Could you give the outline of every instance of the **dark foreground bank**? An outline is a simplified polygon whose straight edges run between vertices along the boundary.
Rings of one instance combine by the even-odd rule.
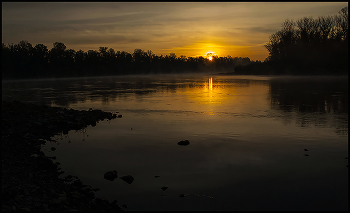
[[[84,184],[76,177],[67,175],[62,178],[57,177],[65,172],[60,170],[59,163],[55,163],[41,151],[41,146],[54,135],[84,128],[90,125],[94,126],[98,121],[106,119],[114,119],[118,115],[98,110],[94,110],[82,111],[57,107],[51,107],[44,105],[39,105],[24,103],[16,101],[12,102],[8,102],[2,101],[2,211],[13,210],[24,210],[39,211],[48,210],[63,211],[76,210],[81,211],[104,210],[114,211],[122,210],[116,201],[110,202],[103,198],[96,198],[94,192],[98,190]]]

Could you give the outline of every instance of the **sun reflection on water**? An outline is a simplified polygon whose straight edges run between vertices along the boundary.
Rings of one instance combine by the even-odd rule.
[[[206,108],[206,113],[211,115],[215,114],[214,109],[215,107],[220,105],[225,104],[229,101],[232,101],[235,96],[235,87],[228,87],[224,84],[210,77],[204,82],[195,84],[195,85],[186,88],[184,92],[183,92],[189,100],[198,106],[198,104]]]
[[[212,91],[212,78],[213,77],[209,78],[209,87]]]

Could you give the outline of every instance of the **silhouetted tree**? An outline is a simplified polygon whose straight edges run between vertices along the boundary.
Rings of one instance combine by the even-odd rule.
[[[219,70],[228,70],[232,71],[235,66],[242,65],[246,65],[250,63],[250,58],[230,57],[221,57],[213,56],[212,62],[203,57],[187,57],[183,55],[177,57],[175,53],[157,56],[150,50],[145,51],[136,48],[132,54],[124,51],[115,51],[114,49],[106,47],[101,47],[97,50],[89,50],[85,52],[82,50],[76,51],[72,49],[68,49],[64,43],[60,42],[54,42],[51,51],[44,44],[38,44],[34,47],[27,41],[22,40],[17,44],[2,45],[2,52],[4,61],[2,64],[2,76],[5,78],[32,78],[85,76],[108,75],[140,74],[155,73],[168,73],[199,72]]]
[[[291,20],[286,20],[282,25],[282,29],[271,35],[269,41],[265,46],[270,53],[266,61],[275,69],[274,74],[332,74],[347,73],[348,43],[348,8],[346,7],[339,12],[339,15],[315,18],[309,17],[305,17],[300,19],[295,22]]]
[[[13,68],[14,68],[11,62],[12,62],[13,54],[9,47],[7,47],[3,42],[2,44],[2,64],[1,62],[2,68],[2,78],[4,79],[9,78],[13,78],[12,73],[13,75]]]
[[[46,73],[49,68],[48,59],[48,49],[46,45],[42,44],[37,44],[33,49],[32,66],[33,64],[33,77],[46,77],[47,73]]]

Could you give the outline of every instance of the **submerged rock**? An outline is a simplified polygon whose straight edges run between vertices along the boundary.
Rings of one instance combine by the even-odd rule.
[[[104,174],[104,178],[108,180],[112,181],[119,176],[118,175],[118,174],[116,170],[112,170],[114,171],[109,171]]]
[[[130,184],[134,181],[134,178],[130,175],[125,176],[121,177],[121,179]]]
[[[189,145],[190,142],[187,140],[182,141],[178,142],[178,145],[185,145],[183,146],[188,145]]]

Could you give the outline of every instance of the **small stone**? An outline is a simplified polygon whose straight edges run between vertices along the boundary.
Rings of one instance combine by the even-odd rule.
[[[112,200],[114,201],[110,202],[109,206],[110,206],[114,209],[121,209],[119,205],[118,206],[118,201],[116,200]]]
[[[121,177],[121,179],[130,184],[134,181],[134,178],[130,175],[125,176]]]
[[[82,181],[78,179],[76,180],[72,183],[72,184],[76,186],[82,186]]]
[[[164,191],[169,188],[165,186],[164,185],[161,189]]]
[[[118,175],[118,174],[116,170],[111,171],[107,172],[104,174],[104,178],[108,180],[112,181],[119,176]]]
[[[49,210],[48,205],[49,204],[43,204],[42,207],[44,211],[48,211]]]
[[[79,193],[80,192],[74,191],[71,193],[71,196],[75,198],[79,198],[83,196]]]
[[[54,151],[57,149],[55,147],[51,147],[51,150]]]
[[[29,195],[31,194],[27,191],[29,190],[23,189],[23,194],[25,195]]]
[[[190,142],[187,140],[182,141],[178,142],[178,145],[185,145],[183,146],[189,145]]]
[[[59,204],[63,201],[59,199],[54,199],[56,198],[49,200],[49,204]]]

